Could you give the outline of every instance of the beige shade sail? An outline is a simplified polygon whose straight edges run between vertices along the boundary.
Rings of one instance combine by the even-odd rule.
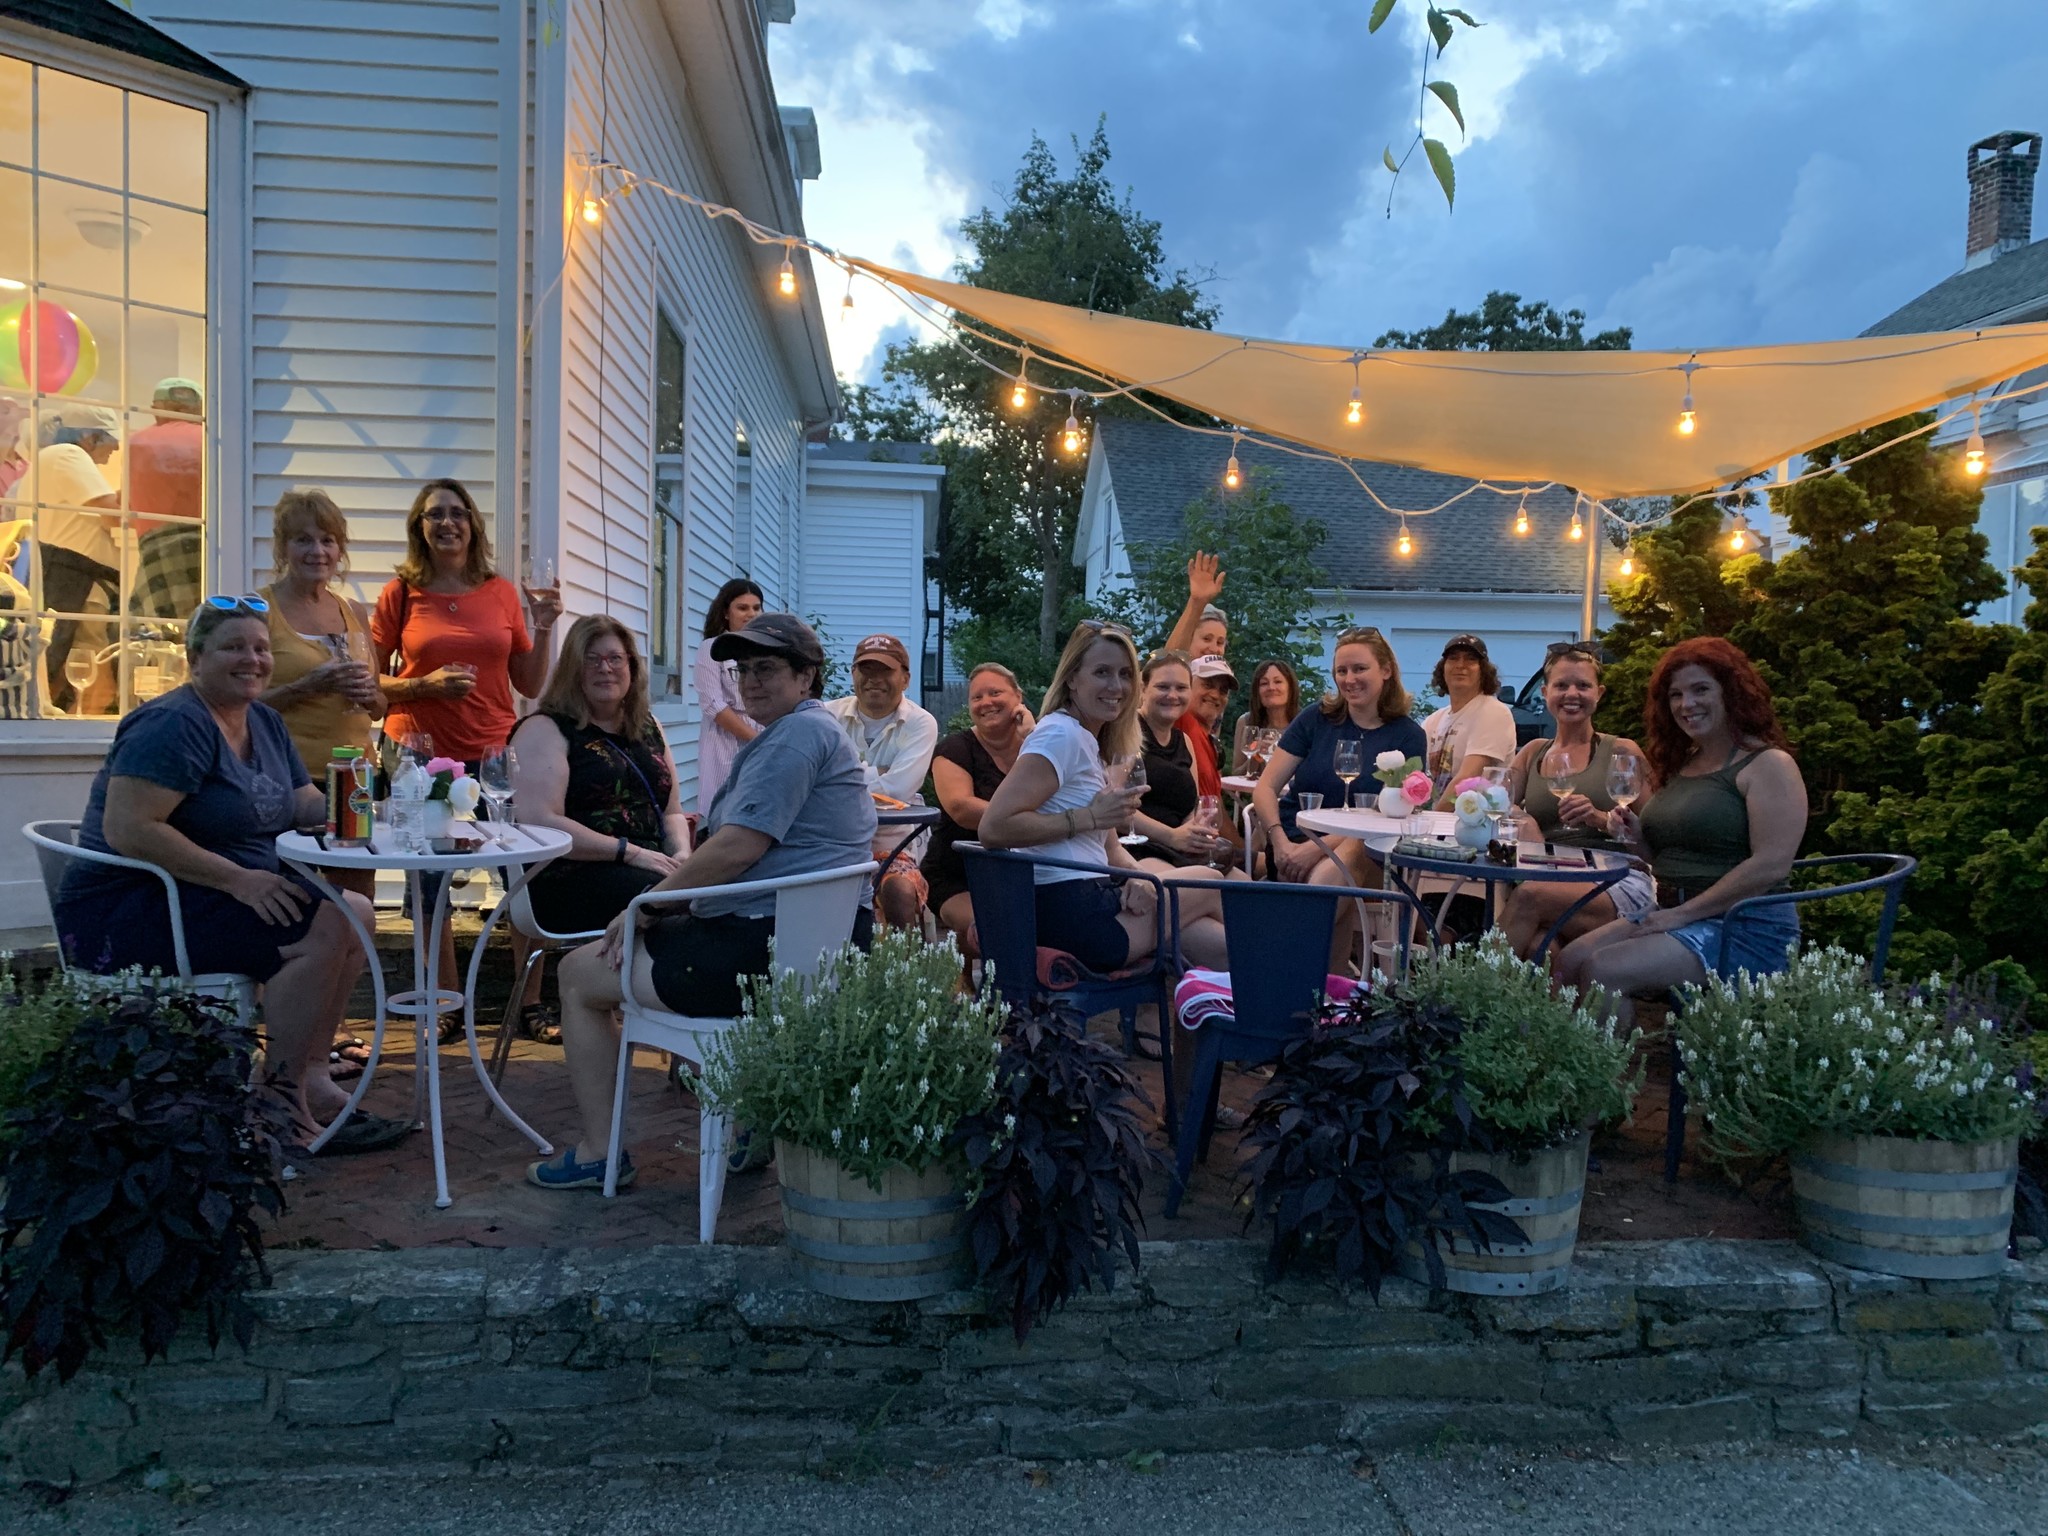
[[[1603,498],[1689,494],[1725,486],[1843,435],[1983,389],[2048,361],[2048,323],[1803,344],[1677,352],[1370,352],[1355,370],[1364,412],[1360,426],[1346,425],[1357,348],[1261,340],[1090,312],[922,276],[855,259],[854,267],[1016,338],[1050,360],[1171,398],[1240,428],[1357,460],[1403,465],[1502,483],[1558,482]],[[1677,431],[1689,363],[1697,430],[1688,437]],[[976,348],[1003,368],[1015,369],[1016,355],[984,343]],[[1229,446],[1218,442],[1219,472]]]

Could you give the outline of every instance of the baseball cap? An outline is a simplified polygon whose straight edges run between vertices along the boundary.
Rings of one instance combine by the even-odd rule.
[[[1226,659],[1219,655],[1204,655],[1193,659],[1190,665],[1192,675],[1199,679],[1224,678],[1234,687],[1236,679]]]
[[[815,631],[799,617],[786,613],[763,613],[748,622],[743,628],[720,635],[713,640],[711,654],[715,660],[724,661],[760,652],[787,653],[821,668],[824,660],[822,645]]]
[[[885,657],[894,662],[908,672],[910,664],[907,649],[902,641],[891,635],[880,633],[869,635],[858,642],[853,653],[852,662],[857,665],[861,660],[877,656]]]
[[[188,393],[203,405],[204,397],[202,389],[196,381],[183,377],[170,377],[157,381],[152,392],[152,402],[163,401],[182,393]]]
[[[1467,650],[1473,653],[1483,662],[1490,659],[1485,642],[1478,635],[1467,633],[1454,636],[1446,642],[1441,655],[1448,658],[1456,650]]]
[[[68,401],[58,405],[48,418],[58,427],[75,431],[98,431],[118,436],[121,424],[119,415],[110,409],[74,401]]]
[[[1214,603],[1209,603],[1204,606],[1201,617],[1202,622],[1213,621],[1228,624],[1227,614]]]

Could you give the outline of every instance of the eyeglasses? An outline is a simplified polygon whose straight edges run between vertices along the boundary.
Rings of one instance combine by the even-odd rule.
[[[742,679],[765,679],[775,677],[781,669],[792,667],[790,663],[780,658],[759,658],[731,663],[735,675]]]
[[[219,611],[231,613],[240,610],[258,614],[268,614],[270,606],[266,599],[256,594],[245,594],[238,595],[218,594],[207,596],[204,600],[205,604]]]
[[[420,517],[422,522],[455,522],[468,523],[469,515],[465,508],[436,507],[425,510]]]
[[[631,671],[631,658],[623,653],[586,653],[583,664],[587,667],[603,671]]]

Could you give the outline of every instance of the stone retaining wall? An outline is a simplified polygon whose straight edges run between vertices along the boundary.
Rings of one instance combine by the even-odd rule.
[[[1310,1279],[1263,1284],[1259,1249],[1244,1242],[1147,1243],[1143,1272],[1109,1296],[1085,1296],[1018,1347],[968,1293],[889,1308],[832,1301],[806,1291],[782,1249],[680,1247],[637,1251],[422,1251],[278,1255],[275,1287],[251,1297],[262,1321],[250,1351],[186,1339],[170,1361],[146,1366],[117,1350],[62,1388],[0,1374],[0,1477],[89,1482],[155,1463],[193,1480],[323,1471],[672,1463],[692,1468],[820,1467],[854,1471],[890,1464],[1344,1444],[1368,1447],[1449,1442],[1701,1441],[1878,1433],[2004,1435],[2048,1432],[2048,1260],[2038,1255],[1984,1282],[1894,1281],[1821,1263],[1790,1243],[1682,1241],[1582,1247],[1568,1291],[1533,1299],[1434,1298],[1408,1282],[1389,1282],[1379,1304]]]

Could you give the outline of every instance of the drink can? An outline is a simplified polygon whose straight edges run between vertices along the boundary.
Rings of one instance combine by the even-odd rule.
[[[333,751],[328,767],[327,796],[329,840],[337,845],[358,846],[367,844],[373,836],[372,817],[373,797],[369,766],[362,750],[353,748],[338,748]]]

